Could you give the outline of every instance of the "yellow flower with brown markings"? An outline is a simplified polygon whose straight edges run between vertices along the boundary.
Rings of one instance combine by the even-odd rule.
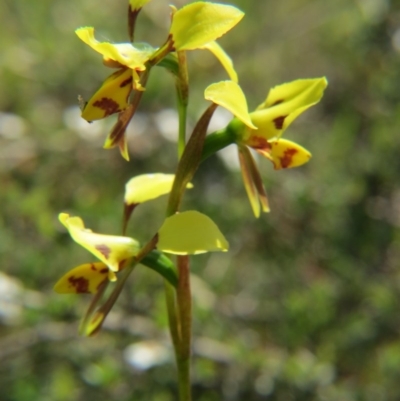
[[[98,90],[87,103],[82,110],[82,116],[85,120],[90,121],[101,119],[113,114],[125,110],[128,105],[129,96],[132,90],[144,90],[140,84],[140,77],[139,73],[146,69],[145,64],[151,54],[156,50],[148,45],[144,46],[140,49],[129,43],[123,43],[115,44],[108,42],[99,42],[94,38],[94,27],[83,27],[76,30],[76,34],[80,39],[94,50],[103,56],[103,62],[106,66],[119,69],[106,79]]]
[[[235,117],[224,132],[227,139],[220,142],[225,146],[234,142],[238,145],[240,163],[244,184],[255,216],[259,218],[260,208],[265,212],[269,211],[267,196],[256,164],[249,148],[252,148],[272,162],[276,170],[295,167],[307,163],[311,157],[311,153],[303,147],[292,141],[281,138],[282,134],[297,117],[311,106],[319,102],[327,85],[326,77],[312,79],[301,79],[272,88],[264,102],[253,112],[249,113],[246,98],[238,84],[232,81],[223,81],[210,85],[205,92],[205,98],[229,110]],[[218,136],[222,134],[216,133],[210,136],[210,141],[219,142]]]

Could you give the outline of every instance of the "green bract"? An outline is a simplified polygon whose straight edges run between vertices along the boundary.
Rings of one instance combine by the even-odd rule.
[[[214,222],[207,216],[196,211],[188,211],[179,213],[167,218],[162,226],[159,230],[157,248],[165,252],[181,255],[194,254],[199,254],[214,251],[227,251],[229,246],[227,241]]]

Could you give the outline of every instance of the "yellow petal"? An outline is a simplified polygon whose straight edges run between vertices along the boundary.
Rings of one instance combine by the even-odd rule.
[[[233,81],[223,81],[212,84],[206,88],[204,95],[206,99],[211,101],[225,108],[232,113],[245,124],[249,127],[256,130],[257,128],[252,122],[248,110],[247,102],[244,94],[239,85]]]
[[[276,86],[269,91],[267,98],[257,109],[262,109],[296,100],[297,107],[310,103],[314,104],[318,102],[322,97],[324,89],[326,88],[328,83],[325,77],[310,79],[301,79],[286,83]]]
[[[259,106],[255,112],[251,113],[251,118],[253,122],[260,130],[256,133],[250,133],[250,135],[262,136],[265,139],[271,139],[275,137],[280,137],[285,129],[303,112],[313,105],[319,102],[323,95],[323,91],[327,86],[327,80],[324,78],[298,80],[275,87],[271,89],[265,102]],[[250,147],[253,144],[248,143]]]
[[[272,161],[276,170],[287,168],[297,167],[304,164],[308,162],[311,157],[311,153],[301,146],[294,142],[284,139],[278,139],[269,141],[270,149],[258,150],[258,152],[262,154],[268,158]]]
[[[228,74],[231,80],[237,83],[238,81],[238,77],[236,72],[234,68],[232,60],[224,50],[217,42],[213,41],[208,43],[198,48],[202,49],[206,49],[212,52],[215,56],[220,62]]]
[[[71,270],[58,280],[54,287],[55,292],[64,294],[67,293],[96,293],[99,287],[108,277],[109,270],[106,264],[99,262],[94,263],[89,263],[81,265]]]
[[[229,244],[214,222],[207,216],[196,211],[186,211],[167,218],[164,222],[158,233],[159,239],[157,246],[158,249],[168,253],[179,254],[183,255],[190,254],[197,254],[214,251],[227,251]]]
[[[100,42],[95,39],[94,34],[94,27],[82,27],[75,31],[77,35],[81,40],[103,56],[106,61],[109,59],[113,60],[131,69],[142,71],[146,69],[145,64],[153,50],[148,48],[139,49],[128,43],[114,44],[107,42]]]
[[[132,90],[132,71],[126,68],[117,71],[107,78],[102,85],[85,106],[82,112],[82,117],[89,122],[92,121],[104,118],[112,114],[120,112],[128,107],[128,102],[129,96]]]
[[[136,255],[139,251],[140,247],[137,241],[129,237],[106,235],[94,233],[89,229],[86,229],[81,218],[77,217],[71,217],[65,213],[60,213],[59,218],[61,222],[68,230],[73,240],[82,246],[94,255],[101,261],[107,265],[109,269],[115,272],[119,270],[121,262]]]
[[[200,47],[218,38],[234,27],[243,17],[244,13],[235,7],[226,5],[198,1],[187,5],[174,13],[170,31],[174,44],[175,50],[192,50]]]
[[[129,0],[129,4],[132,10],[137,10],[141,9],[144,5],[148,3],[151,0]]]
[[[175,174],[169,174],[155,173],[153,174],[145,174],[134,177],[128,181],[125,187],[125,203],[129,205],[142,203],[159,197],[170,192],[175,178]],[[190,182],[186,188],[192,188],[193,186]]]

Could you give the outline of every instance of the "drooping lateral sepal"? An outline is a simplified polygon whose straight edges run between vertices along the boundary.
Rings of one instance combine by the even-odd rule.
[[[120,150],[121,155],[125,160],[129,161],[129,155],[127,146],[126,133],[126,129],[128,125],[135,113],[136,109],[134,105],[129,104],[127,108],[118,114],[118,119],[111,130],[107,137],[103,146],[104,149],[111,149],[118,146]]]
[[[258,168],[250,151],[246,146],[239,146],[238,149],[242,176],[245,188],[247,194],[254,214],[257,219],[260,215],[260,204],[261,206],[261,210],[266,213],[270,211],[267,195]]]

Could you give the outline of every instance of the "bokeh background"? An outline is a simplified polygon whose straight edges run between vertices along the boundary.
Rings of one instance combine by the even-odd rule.
[[[213,217],[232,245],[228,254],[201,255],[193,259],[194,333],[194,401],[240,400],[303,401],[399,401],[400,395],[400,3],[396,0],[258,0],[233,2],[247,13],[243,21],[220,41],[233,58],[251,109],[264,100],[269,87],[298,78],[327,76],[330,84],[322,101],[295,122],[284,135],[310,149],[314,156],[306,167],[276,173],[267,160],[259,161],[273,212],[254,220],[244,191],[234,148],[208,159],[194,179],[195,188],[186,194],[184,209],[196,209]],[[176,121],[173,78],[159,67],[152,72],[143,101],[129,131],[130,163],[125,162],[115,150],[102,150],[102,145],[113,118],[89,124],[79,118],[78,94],[87,99],[110,72],[101,63],[100,56],[78,40],[73,30],[82,25],[96,26],[97,37],[118,42],[127,41],[126,0],[35,1],[7,0],[0,1],[0,395],[1,401],[176,400],[175,368],[167,331],[162,279],[144,266],[136,269],[99,336],[87,339],[77,336],[78,323],[91,297],[56,295],[51,289],[56,280],[69,269],[93,258],[71,240],[56,218],[61,210],[81,216],[95,232],[120,233],[124,183],[132,176],[148,172],[174,172],[176,165]],[[188,55],[191,83],[190,126],[204,110],[203,90],[208,84],[227,77],[218,63],[203,50]],[[152,0],[141,14],[136,38],[156,46],[162,43],[168,30],[168,0]],[[162,222],[166,198],[141,206],[133,218],[129,234],[145,241]],[[229,116],[219,111],[212,122],[214,128],[225,124]],[[180,7],[185,1],[174,1]]]

